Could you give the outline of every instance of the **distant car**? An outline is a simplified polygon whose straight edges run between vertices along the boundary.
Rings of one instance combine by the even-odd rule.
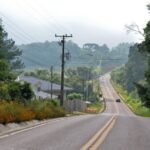
[[[121,102],[121,100],[120,99],[116,99],[116,102]]]

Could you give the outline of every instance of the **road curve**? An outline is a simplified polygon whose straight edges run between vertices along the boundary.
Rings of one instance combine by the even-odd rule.
[[[150,150],[150,119],[146,118],[138,117],[133,114],[123,102],[119,103],[116,103],[115,100],[118,96],[111,85],[109,80],[110,78],[109,74],[108,74],[100,78],[100,82],[102,89],[103,94],[106,101],[106,110],[102,114],[92,115],[85,115],[72,117],[68,117],[49,121],[49,122],[37,127],[29,129],[24,131],[16,132],[9,134],[4,137],[0,137],[0,150],[79,150],[83,147],[94,141],[90,149],[97,150],[95,149],[104,150]],[[114,120],[110,118],[116,118]]]

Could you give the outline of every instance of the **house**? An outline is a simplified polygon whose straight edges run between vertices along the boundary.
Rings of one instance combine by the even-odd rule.
[[[60,92],[61,86],[58,84],[52,83],[49,81],[44,80],[31,76],[22,76],[18,77],[17,81],[24,81],[31,84],[32,87],[35,95],[37,98],[41,98],[43,99],[50,98],[51,96],[51,84],[52,86],[52,98],[58,98],[60,96]],[[67,92],[73,91],[71,90],[73,89],[65,86],[64,86],[64,99],[66,96]]]

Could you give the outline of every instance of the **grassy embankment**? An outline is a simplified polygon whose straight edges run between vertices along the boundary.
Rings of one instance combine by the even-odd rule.
[[[40,120],[59,117],[65,116],[65,113],[63,109],[58,106],[56,106],[56,104],[50,101],[46,101],[34,100],[25,105],[24,104],[12,101],[9,102],[5,101],[1,101],[0,104],[0,123],[6,124],[7,123],[15,122],[20,123],[18,122],[33,120],[33,119]]]
[[[101,93],[101,88],[100,87],[99,80],[97,79],[95,79],[93,83],[93,90],[95,94],[96,98],[96,101],[91,103],[91,104],[88,105],[86,112],[91,113],[96,113],[103,112],[105,109],[105,102],[104,101],[100,101],[99,93]]]
[[[100,101],[96,101],[98,102],[91,103],[88,107],[86,111],[88,113],[96,113],[103,112],[105,108],[105,106],[104,102]]]
[[[128,106],[132,111],[133,112],[137,115],[146,117],[150,117],[150,109],[147,108],[143,106],[140,100],[138,99],[134,99],[136,98],[130,97],[132,96],[119,85],[113,81],[111,81],[112,84],[115,89],[122,99]]]

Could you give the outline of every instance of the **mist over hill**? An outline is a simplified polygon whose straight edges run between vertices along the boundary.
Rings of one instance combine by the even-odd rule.
[[[79,47],[77,44],[70,40],[66,42],[65,47],[65,51],[66,55],[65,60],[65,65],[69,67],[86,66],[98,66],[101,64],[103,68],[108,69],[115,68],[113,67],[119,66],[127,62],[129,51],[129,49],[132,44],[130,43],[122,43],[111,49],[110,50],[106,44],[99,45],[95,43],[86,43],[82,46],[84,47]],[[59,68],[61,64],[61,54],[62,50],[61,46],[57,41],[53,41],[51,42],[47,41],[43,43],[34,43],[21,45],[18,47],[22,50],[22,54],[21,58],[25,65],[25,69],[44,68],[48,68],[52,65],[55,67]]]

